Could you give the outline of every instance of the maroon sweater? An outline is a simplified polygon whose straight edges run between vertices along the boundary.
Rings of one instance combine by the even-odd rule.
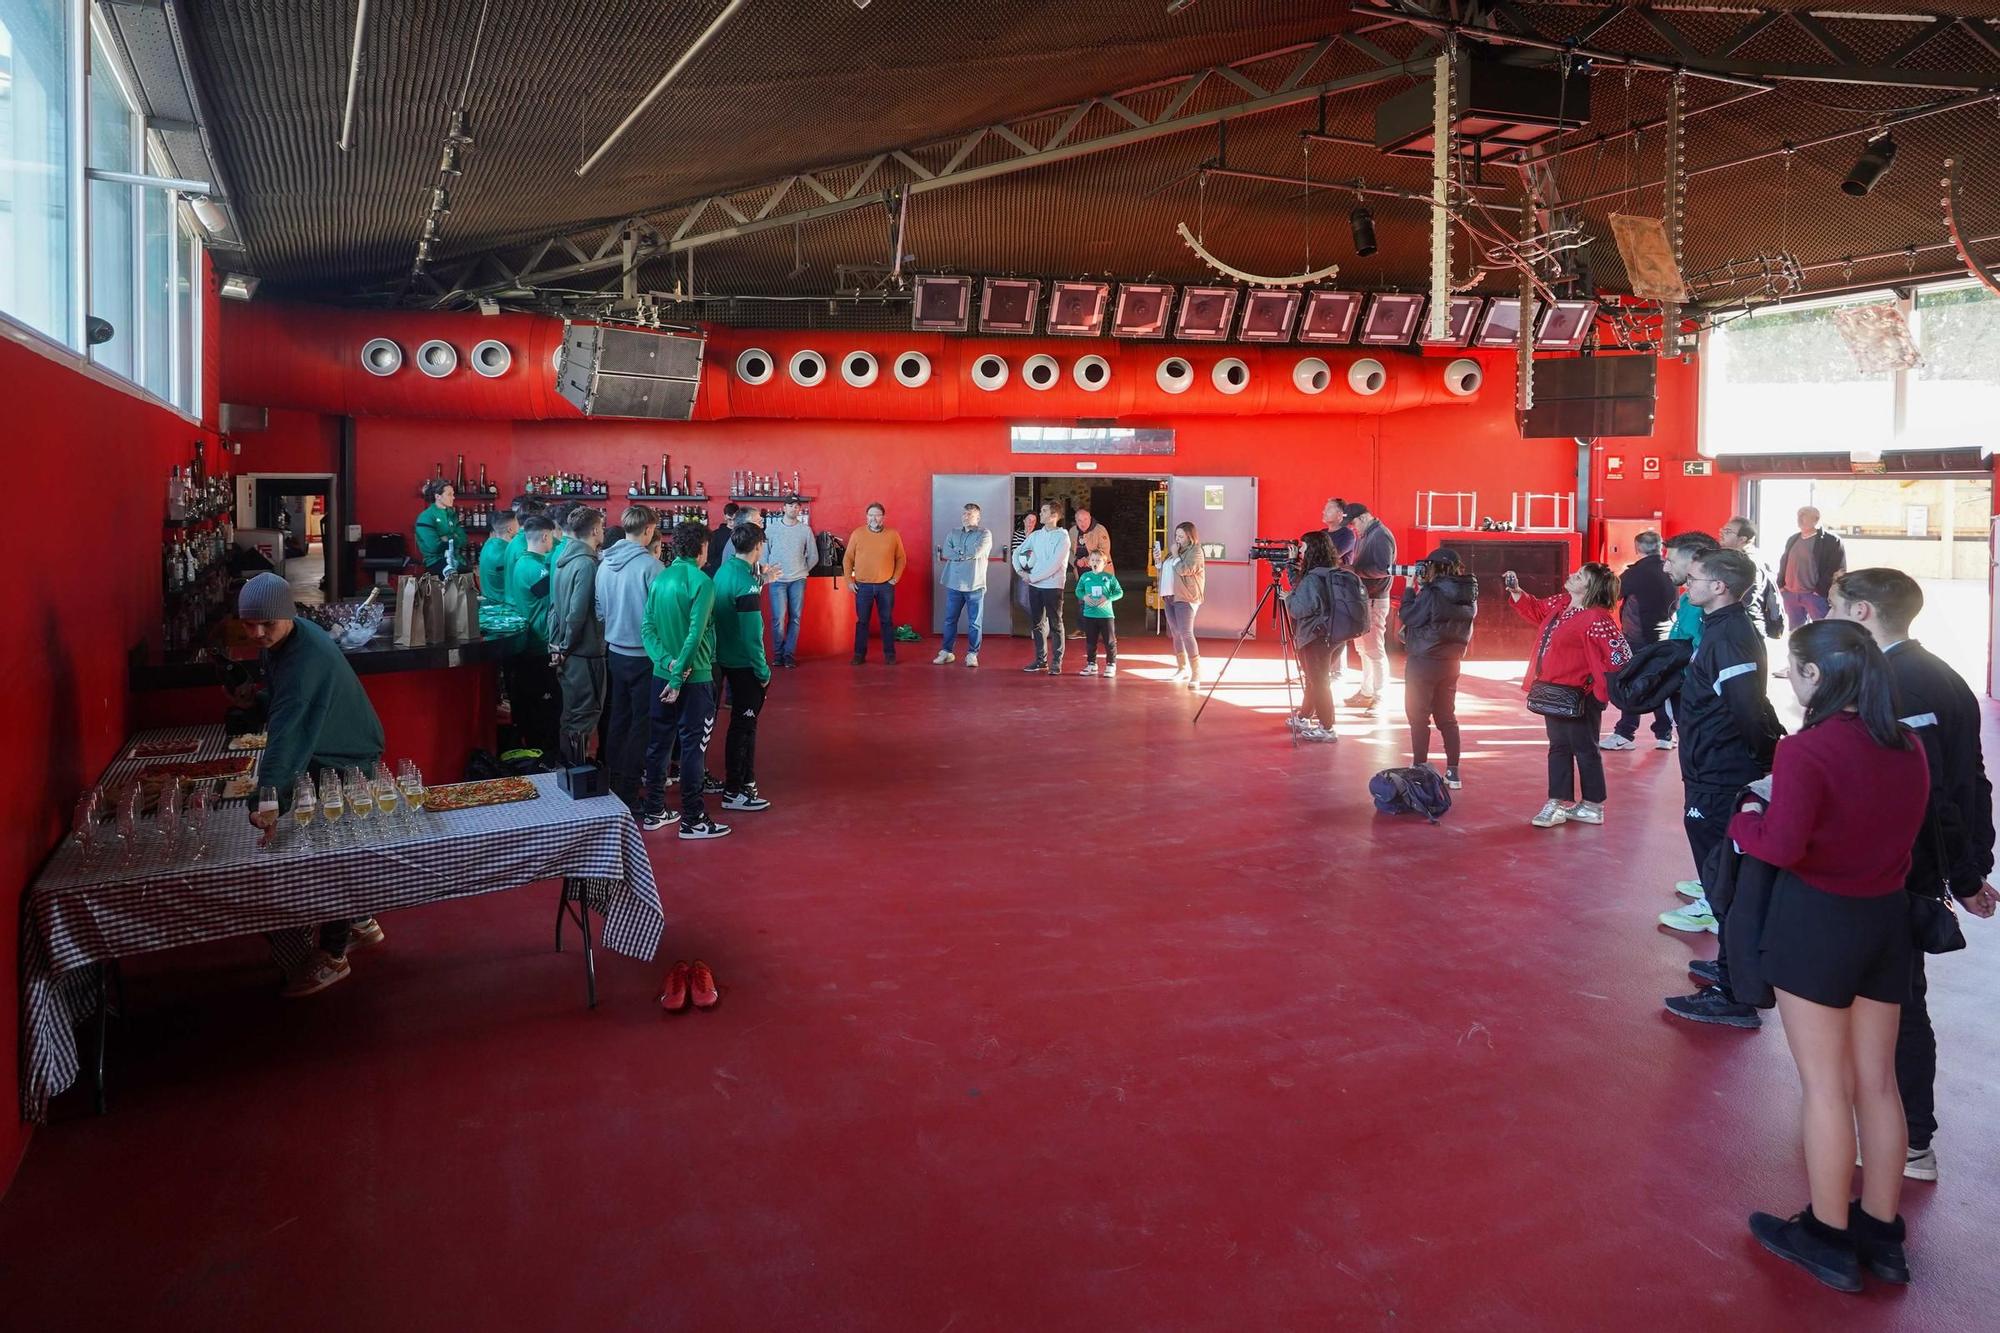
[[[1764,812],[1739,811],[1730,822],[1729,835],[1744,853],[1791,872],[1812,886],[1840,896],[1882,896],[1902,890],[1909,870],[1912,846],[1923,829],[1930,777],[1924,751],[1913,739],[1905,749],[1893,750],[1878,746],[1856,714],[1842,712],[1778,742],[1772,776],[1772,800]]]

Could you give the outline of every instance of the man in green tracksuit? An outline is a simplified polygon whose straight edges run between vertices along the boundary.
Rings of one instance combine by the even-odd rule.
[[[510,508],[493,513],[491,534],[480,546],[478,568],[481,592],[488,600],[504,602],[508,596],[507,569],[513,550],[513,540],[518,534],[518,517]]]
[[[715,644],[713,621],[715,586],[700,566],[710,537],[705,522],[679,524],[673,535],[676,560],[652,580],[640,635],[653,665],[655,693],[643,781],[642,826],[653,831],[678,821],[681,840],[704,840],[727,836],[731,828],[708,819],[702,797],[706,774],[706,750],[717,713],[713,671]],[[680,746],[680,810],[671,814],[665,809],[664,776],[669,753],[676,735]]]
[[[763,528],[754,522],[741,524],[729,534],[729,551],[714,577],[716,662],[726,680],[732,713],[725,748],[724,809],[751,811],[768,809],[770,802],[759,795],[754,769],[756,733],[771,674],[765,653],[762,590],[757,571],[765,540]]]
[[[515,724],[525,745],[551,757],[557,752],[560,696],[556,673],[551,661],[547,636],[552,579],[550,556],[556,525],[544,515],[534,515],[523,521],[520,539],[525,544],[508,569],[509,603],[526,623],[508,660],[512,667],[508,690]]]
[[[331,636],[310,621],[297,619],[289,583],[268,571],[248,579],[240,594],[238,614],[250,638],[263,649],[268,693],[267,744],[258,762],[257,785],[275,789],[282,804],[288,804],[299,777],[354,767],[370,772],[385,750],[383,728],[351,665]],[[384,934],[372,919],[331,921],[318,926],[268,933],[273,954],[285,974],[285,995],[296,998],[323,990],[349,976],[346,954],[350,945],[380,943]],[[248,818],[257,827],[270,831],[277,822],[277,810],[260,810],[252,799]]]

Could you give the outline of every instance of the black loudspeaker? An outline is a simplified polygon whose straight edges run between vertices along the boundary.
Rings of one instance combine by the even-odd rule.
[[[558,787],[573,799],[580,800],[606,795],[609,791],[604,770],[597,764],[588,763],[581,765],[563,768],[558,773]]]
[[[697,394],[706,340],[700,337],[607,326],[567,325],[558,377],[558,393],[586,415],[681,420],[690,419]]]
[[[1554,438],[1649,437],[1653,434],[1657,391],[1657,358],[1645,355],[1536,359],[1532,364],[1533,405],[1519,421],[1523,438]]]

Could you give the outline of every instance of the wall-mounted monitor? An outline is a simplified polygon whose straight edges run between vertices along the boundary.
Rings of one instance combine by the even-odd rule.
[[[1410,344],[1414,338],[1428,298],[1421,294],[1403,293],[1376,293],[1369,298],[1358,339],[1361,344],[1380,346],[1404,346]]]
[[[1034,334],[1042,284],[1040,279],[987,278],[982,285],[979,326],[982,334]]]
[[[1183,288],[1175,324],[1175,336],[1181,340],[1204,341],[1223,341],[1228,338],[1239,295],[1238,289],[1231,287],[1188,286]]]
[[[965,276],[922,275],[915,277],[912,307],[912,330],[922,332],[965,333],[969,326],[973,279]]]
[[[1161,339],[1167,335],[1174,302],[1175,288],[1169,284],[1122,283],[1117,290],[1112,321],[1113,337],[1136,339]]]
[[[1326,345],[1345,345],[1353,339],[1363,302],[1362,294],[1354,292],[1318,290],[1305,293],[1304,313],[1296,335],[1299,342]]]
[[[1065,280],[1052,282],[1050,301],[1045,328],[1049,334],[1069,336],[1098,336],[1103,332],[1111,288],[1109,283]]]
[[[1251,289],[1244,298],[1237,333],[1238,341],[1252,343],[1281,343],[1290,341],[1302,300],[1302,293],[1296,288]]]

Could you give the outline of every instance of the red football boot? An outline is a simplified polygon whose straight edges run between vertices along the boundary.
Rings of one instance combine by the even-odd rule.
[[[699,1009],[710,1009],[719,1002],[719,990],[712,971],[704,961],[696,960],[690,969],[687,984],[688,994],[694,1006]]]
[[[660,1002],[662,1008],[668,1012],[681,1012],[686,1008],[689,1000],[691,969],[686,961],[677,961],[667,973]]]

